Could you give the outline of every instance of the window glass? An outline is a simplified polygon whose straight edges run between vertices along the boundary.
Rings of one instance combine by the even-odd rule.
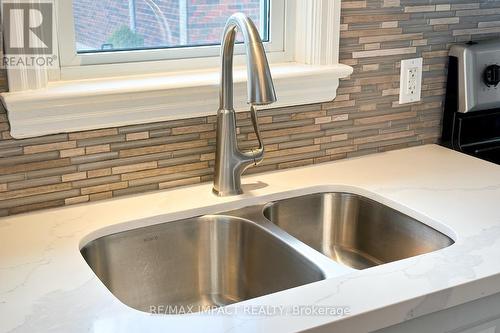
[[[121,0],[74,0],[73,5],[77,53],[151,49],[172,48],[215,45],[220,43],[222,30],[228,17],[235,12],[243,12],[251,18],[259,29],[263,41],[269,41],[269,0]]]

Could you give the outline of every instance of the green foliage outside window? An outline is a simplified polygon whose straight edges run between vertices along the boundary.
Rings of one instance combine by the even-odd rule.
[[[137,33],[132,31],[129,27],[125,25],[114,31],[112,35],[108,38],[107,43],[112,45],[114,49],[133,48],[138,48],[144,46],[144,39],[141,35]]]

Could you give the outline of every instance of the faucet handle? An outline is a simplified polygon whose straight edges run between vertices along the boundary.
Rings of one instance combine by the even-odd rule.
[[[260,129],[258,122],[257,110],[253,104],[251,104],[250,112],[253,126],[259,145],[260,146],[256,149],[252,149],[251,154],[252,152],[255,164],[255,165],[259,164],[263,159],[265,150],[264,145],[261,134]]]

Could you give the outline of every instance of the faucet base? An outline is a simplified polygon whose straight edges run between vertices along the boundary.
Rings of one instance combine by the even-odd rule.
[[[214,188],[212,188],[212,193],[219,197],[223,197],[230,196],[239,195],[243,194],[243,191],[240,189],[229,191],[219,191]]]

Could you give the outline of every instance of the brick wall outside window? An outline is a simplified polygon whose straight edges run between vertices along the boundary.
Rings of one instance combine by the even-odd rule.
[[[216,44],[220,42],[221,32],[228,17],[236,12],[242,11],[251,17],[258,26],[260,19],[260,6],[261,0],[221,0],[199,1],[185,1],[185,8],[187,39],[187,45]],[[130,27],[129,18],[129,2],[121,0],[75,0],[73,8],[75,19],[75,27],[76,39],[79,45],[91,47],[98,50],[105,44],[114,31],[124,26]],[[163,25],[149,6],[147,0],[135,0],[136,8],[136,32],[143,38],[145,47],[166,46],[178,46],[180,42],[181,19],[179,0],[156,0],[155,2],[167,20],[171,40],[165,40],[162,30]]]

